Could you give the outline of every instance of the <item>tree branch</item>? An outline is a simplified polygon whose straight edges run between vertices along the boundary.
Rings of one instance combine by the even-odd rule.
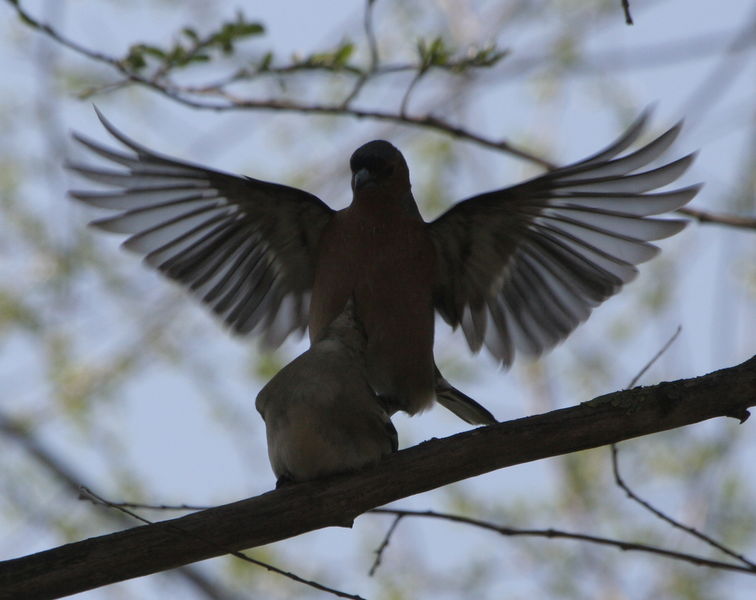
[[[756,567],[725,562],[645,544],[574,532],[570,532],[552,528],[544,529],[530,529],[514,528],[460,515],[438,512],[430,510],[423,511],[400,509],[373,509],[370,513],[391,515],[395,517],[392,526],[379,550],[383,550],[388,543],[388,538],[401,517],[411,517],[430,518],[460,523],[495,532],[506,537],[538,537],[552,539],[568,539],[613,547],[625,551],[638,551],[707,567],[738,572],[745,574],[756,575]]]
[[[85,478],[70,466],[63,462],[55,452],[48,448],[24,425],[7,417],[4,413],[0,412],[0,435],[15,441],[21,447],[73,495],[79,494]],[[192,566],[183,566],[182,568],[165,575],[181,576],[192,585],[196,591],[211,600],[237,600],[241,597],[222,586],[220,582]],[[121,526],[129,526],[131,521],[116,513],[110,512],[108,518],[115,521]],[[4,592],[0,586],[0,598],[5,598]]]
[[[277,574],[288,578],[296,582],[334,595],[338,597],[347,598],[354,600],[364,600],[362,597],[325,586],[315,581],[305,579],[297,575],[251,557],[239,551],[231,551],[229,554],[239,559]],[[139,515],[127,508],[122,504],[113,503],[96,494],[87,488],[83,487],[80,490],[80,498],[108,508],[114,508],[118,511],[146,524],[151,525],[155,523]],[[218,549],[225,554],[225,548],[221,547]]]
[[[715,213],[687,207],[683,207],[675,211],[692,218],[700,223],[704,224],[708,223],[748,229],[756,229],[756,217],[748,216]]]
[[[289,486],[263,495],[178,518],[91,539],[0,563],[0,598],[36,599],[54,598],[153,573],[231,552],[275,542],[328,526],[349,526],[360,513],[402,498],[508,466],[582,450],[728,415],[743,422],[749,415],[747,408],[756,405],[756,355],[743,364],[696,378],[612,393],[572,407],[465,432],[448,438],[432,440],[394,454],[373,468],[351,475]]]
[[[633,25],[634,23],[632,16],[630,11],[629,0],[623,0],[621,2],[625,18],[626,25]]]
[[[637,503],[652,514],[674,527],[686,532],[723,553],[743,563],[742,569],[756,574],[756,564],[743,555],[734,551],[711,537],[671,517],[635,493],[625,482],[620,472],[618,460],[618,448],[616,444],[611,445],[612,469],[615,481],[618,487],[624,491],[628,498]]]
[[[354,89],[340,102],[329,105],[309,104],[290,100],[239,98],[227,91],[224,86],[198,88],[191,86],[181,86],[162,78],[158,80],[141,75],[134,69],[128,68],[126,61],[90,49],[68,38],[49,25],[35,18],[22,7],[18,0],[6,0],[15,10],[24,23],[63,46],[94,61],[107,65],[120,73],[125,79],[109,86],[118,88],[132,83],[143,86],[182,104],[199,109],[219,111],[247,109],[318,114],[393,122],[433,130],[487,147],[505,152],[548,169],[556,167],[551,162],[505,140],[495,140],[453,124],[431,114],[413,116],[394,112],[356,109],[349,106],[355,95]],[[372,61],[381,60],[369,40],[371,51],[371,65],[364,75],[365,79],[379,74],[380,67]],[[450,69],[455,65],[450,62]]]

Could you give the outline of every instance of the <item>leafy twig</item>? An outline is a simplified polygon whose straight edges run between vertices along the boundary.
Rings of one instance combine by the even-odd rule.
[[[263,110],[344,116],[394,122],[434,130],[487,147],[502,151],[547,168],[554,168],[552,163],[504,140],[494,140],[455,125],[433,115],[412,116],[405,114],[352,108],[348,105],[354,95],[354,90],[341,102],[329,105],[307,104],[295,101],[274,99],[262,100],[235,97],[223,87],[210,88],[184,87],[162,80],[156,81],[139,73],[127,58],[122,60],[91,50],[59,33],[52,27],[33,18],[22,8],[17,0],[5,0],[13,6],[23,21],[63,46],[115,69],[124,76],[125,81],[119,82],[121,86],[131,83],[144,86],[182,104],[196,108],[218,111],[247,109],[252,110]],[[491,66],[505,54],[492,48],[485,48],[465,57],[445,63],[436,56],[432,66],[443,68],[456,72],[470,67]],[[236,79],[246,76],[247,71],[236,71]],[[213,94],[222,101],[204,100]],[[202,100],[193,96],[200,95]]]

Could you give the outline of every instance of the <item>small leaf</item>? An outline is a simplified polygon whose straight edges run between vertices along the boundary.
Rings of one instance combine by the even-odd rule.
[[[198,42],[200,38],[196,31],[192,28],[188,27],[186,27],[182,29],[182,33],[187,37],[191,39],[194,42]]]
[[[139,48],[143,54],[148,55],[161,59],[165,59],[167,55],[165,51],[155,46],[148,45],[144,44],[139,44]]]
[[[269,70],[273,60],[273,53],[269,51],[265,54],[257,67],[258,71],[264,72]]]
[[[349,42],[350,43],[345,43],[342,47],[338,49],[334,55],[334,64],[341,67],[345,66],[351,56],[354,52],[355,47],[353,43]]]

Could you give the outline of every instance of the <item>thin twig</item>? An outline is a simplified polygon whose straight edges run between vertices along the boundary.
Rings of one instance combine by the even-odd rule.
[[[629,0],[622,0],[622,6],[625,17],[625,23],[628,25],[633,25],[634,23],[632,16],[630,11]]]
[[[377,111],[354,109],[344,105],[344,101],[331,105],[311,105],[285,100],[257,100],[236,98],[223,89],[208,89],[202,94],[203,98],[214,92],[223,102],[205,101],[186,96],[191,93],[180,86],[154,81],[126,68],[124,64],[116,58],[91,50],[59,33],[52,27],[33,18],[15,0],[6,0],[27,24],[50,37],[63,46],[99,62],[105,63],[118,71],[130,82],[146,87],[182,104],[200,109],[219,111],[244,109],[253,110],[265,110],[352,117],[394,122],[433,130],[476,143],[480,145],[502,151],[549,169],[554,168],[552,163],[521,148],[514,146],[505,140],[494,140],[472,132],[431,115],[412,117],[400,114]]]
[[[16,443],[45,470],[49,472],[52,476],[70,492],[81,492],[82,475],[74,470],[71,466],[62,461],[59,454],[46,447],[35,435],[33,431],[19,422],[0,412],[0,434],[8,437]],[[201,572],[192,565],[185,565],[166,574],[178,575],[191,584],[202,594],[212,600],[228,600],[238,597],[228,590],[218,581]],[[118,513],[108,513],[108,518],[122,525],[129,522]]]
[[[621,475],[618,460],[618,444],[611,444],[612,469],[615,482],[625,493],[628,497],[659,518],[671,525],[701,540],[729,556],[742,562],[749,567],[756,570],[756,563],[752,562],[742,555],[730,549],[708,536],[691,527],[679,522],[637,495],[625,482]],[[633,388],[646,371],[664,354],[680,334],[682,328],[679,325],[675,332],[663,346],[633,378],[626,389]]]
[[[150,510],[161,510],[166,511],[170,510],[175,511],[194,511],[207,510],[215,507],[216,506],[204,505],[190,505],[184,504],[178,505],[152,504],[129,502],[118,502],[108,501],[107,506],[115,508],[137,509]],[[87,493],[83,493],[80,499],[85,500],[93,500]]]
[[[178,534],[200,540],[212,547],[220,550],[235,557],[302,584],[334,595],[338,597],[354,600],[365,600],[361,596],[344,592],[326,586],[314,581],[305,579],[291,572],[285,571],[268,563],[263,562],[253,558],[242,552],[229,550],[220,547],[212,541],[175,526],[169,528]],[[153,524],[153,522],[137,514],[122,504],[113,503],[84,487],[80,487],[80,498],[89,500],[96,504],[115,509],[128,515],[145,524]]]
[[[80,486],[79,491],[79,500],[87,500],[96,505],[100,505],[110,508],[114,508],[123,513],[145,524],[152,524],[153,522],[141,516],[122,505],[117,505],[110,502],[92,491],[92,490],[85,486]]]
[[[364,16],[364,29],[370,54],[370,70],[373,71],[378,68],[380,61],[379,50],[372,19],[373,15],[372,13],[375,0],[367,0]]]
[[[643,544],[584,534],[567,532],[562,530],[550,529],[520,529],[497,525],[484,521],[457,515],[432,511],[421,511],[379,508],[368,511],[372,513],[432,518],[467,524],[498,533],[505,536],[522,536],[569,539],[602,545],[615,547],[624,551],[637,551],[649,553],[698,565],[756,575],[756,568],[729,563]]]
[[[377,570],[381,563],[384,550],[386,549],[390,541],[390,539],[397,527],[400,521],[403,517],[403,515],[397,515],[386,533],[383,540],[375,552],[375,560],[369,572],[369,576],[373,576]]]
[[[16,11],[22,21],[33,28],[40,31],[62,45],[78,53],[86,56],[98,62],[102,62],[114,67],[123,72],[123,67],[118,60],[103,53],[92,50],[58,33],[54,28],[47,24],[40,22],[23,9],[19,0],[6,0]]]
[[[732,550],[716,540],[692,527],[686,525],[671,517],[634,493],[624,481],[620,473],[618,461],[618,448],[616,444],[612,444],[611,448],[612,452],[612,464],[615,482],[626,494],[630,499],[636,502],[656,516],[674,527],[679,529],[697,538],[727,555],[740,561],[750,569],[756,572],[756,564],[744,556]]]
[[[734,227],[750,229],[756,229],[756,217],[734,215],[720,214],[687,207],[677,209],[677,212],[693,218],[701,223],[708,223],[719,224]]]
[[[638,381],[653,364],[665,353],[678,337],[683,327],[679,325],[673,334],[662,347],[641,369],[633,378],[628,385],[626,389],[632,389],[636,385]]]
[[[402,118],[407,118],[407,110],[410,97],[416,86],[422,78],[427,72],[426,70],[419,70],[415,75],[408,86],[404,94],[400,105],[399,114]]]
[[[454,125],[432,115],[412,116],[395,113],[345,107],[341,104],[328,105],[310,104],[303,104],[287,100],[255,100],[236,98],[224,92],[226,103],[206,102],[182,96],[180,90],[170,90],[143,80],[139,82],[179,103],[198,109],[217,111],[237,110],[241,109],[297,112],[307,114],[316,114],[336,116],[349,116],[361,119],[366,118],[381,121],[388,121],[438,131],[454,137],[473,142],[479,145],[501,151],[534,163],[548,169],[553,169],[556,165],[549,161],[522,149],[514,146],[505,140],[495,140],[472,132],[462,127]]]
[[[379,53],[377,41],[374,30],[372,20],[372,9],[376,0],[367,0],[365,7],[363,26],[368,46],[370,57],[370,62],[368,70],[363,72],[358,79],[350,92],[345,98],[342,103],[342,107],[346,109],[361,91],[370,77],[375,75],[379,68]]]

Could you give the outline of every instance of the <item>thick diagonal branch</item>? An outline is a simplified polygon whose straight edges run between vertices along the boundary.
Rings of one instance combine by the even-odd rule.
[[[742,364],[700,377],[609,394],[573,407],[486,427],[442,439],[435,439],[395,454],[372,469],[349,476],[291,486],[242,501],[198,512],[184,517],[90,539],[0,563],[0,598],[42,599],[58,597],[157,572],[242,549],[259,546],[332,525],[344,525],[371,508],[470,477],[517,464],[591,448],[723,416],[746,420],[749,407],[756,405],[756,356]]]

